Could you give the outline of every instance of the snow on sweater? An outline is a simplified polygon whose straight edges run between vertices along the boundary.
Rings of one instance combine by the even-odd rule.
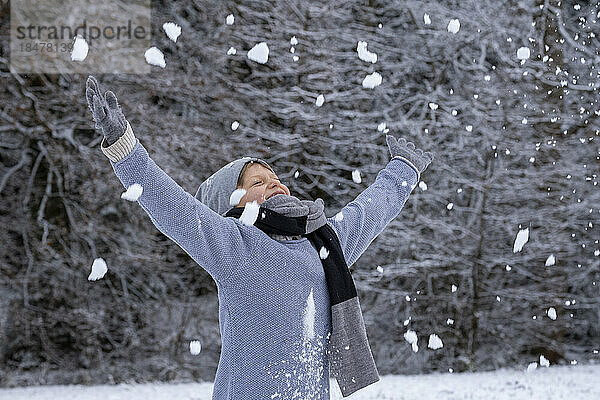
[[[212,400],[316,399],[329,400],[329,365],[326,350],[331,326],[329,297],[322,263],[317,251],[305,237],[299,240],[274,240],[258,228],[242,224],[237,218],[220,216],[184,190],[150,159],[147,151],[128,128],[129,140],[134,149],[110,160],[117,176],[126,188],[135,183],[142,185],[143,192],[138,201],[158,229],[175,242],[212,276],[218,288],[220,330],[222,345],[212,396]],[[348,267],[354,263],[374,239],[400,212],[417,182],[418,173],[402,159],[393,159],[378,174],[375,182],[342,209],[343,219],[329,217],[327,221],[337,233]],[[115,148],[124,145],[117,141]]]

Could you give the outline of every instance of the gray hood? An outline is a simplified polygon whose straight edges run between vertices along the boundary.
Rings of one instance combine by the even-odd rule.
[[[224,215],[228,210],[234,207],[229,204],[229,200],[232,192],[236,190],[238,178],[241,171],[245,164],[251,161],[259,161],[269,165],[264,160],[253,157],[244,157],[231,162],[220,169],[205,180],[198,189],[195,196],[201,202],[220,215]]]

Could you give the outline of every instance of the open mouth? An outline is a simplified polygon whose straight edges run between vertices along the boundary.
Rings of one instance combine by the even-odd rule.
[[[275,193],[269,196],[267,199],[269,199],[276,195],[281,194],[286,194],[282,192],[278,192],[276,193]]]

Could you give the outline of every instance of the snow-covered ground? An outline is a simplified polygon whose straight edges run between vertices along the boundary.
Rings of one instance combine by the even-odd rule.
[[[380,381],[345,398],[352,400],[414,400],[458,400],[462,399],[485,400],[528,400],[532,399],[555,400],[600,400],[600,366],[554,366],[549,368],[539,368],[529,373],[515,370],[501,370],[492,372],[470,373],[452,373],[405,376],[392,375],[382,376]],[[36,400],[52,400],[65,398],[87,400],[147,400],[151,399],[210,400],[212,392],[212,383],[190,384],[130,384],[91,386],[46,386],[6,389],[0,389],[0,400],[17,400],[21,399]],[[331,380],[332,400],[343,400],[336,382]]]

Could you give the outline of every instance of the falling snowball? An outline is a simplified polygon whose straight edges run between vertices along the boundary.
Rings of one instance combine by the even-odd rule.
[[[145,56],[146,62],[152,65],[159,66],[165,69],[166,65],[163,53],[156,47],[155,48],[154,46],[145,51]]]
[[[553,254],[551,254],[547,259],[545,263],[545,266],[551,266],[555,264],[555,258]]]
[[[363,41],[359,41],[357,47],[358,57],[362,60],[367,62],[376,63],[377,59],[377,54],[372,52],[367,51],[367,42]]]
[[[519,231],[516,237],[513,248],[513,253],[520,252],[522,249],[524,244],[527,243],[529,236],[529,229],[527,228],[523,230],[519,230]]]
[[[368,75],[363,79],[362,84],[363,87],[372,89],[380,85],[382,81],[382,77],[379,73],[375,72],[371,73],[373,74]]]
[[[440,338],[435,334],[431,334],[429,337],[428,347],[434,350],[438,349],[443,347],[443,344]]]
[[[455,34],[459,31],[460,27],[460,23],[458,19],[451,19],[447,27],[447,30],[452,33]]]
[[[429,102],[429,106],[432,110],[436,110],[438,108],[438,104],[437,104],[433,102]]]
[[[425,13],[423,17],[425,25],[427,25],[431,24],[431,20],[429,14]]]
[[[107,271],[107,266],[105,261],[101,258],[96,258],[93,262],[92,269],[90,275],[88,276],[88,280],[91,281],[95,281],[99,279],[103,278]]]
[[[266,42],[261,42],[256,44],[253,48],[248,51],[247,56],[250,60],[263,64],[265,64],[268,60],[269,49]]]
[[[227,55],[235,55],[237,51],[234,47],[230,47],[227,52]]]
[[[413,352],[418,352],[418,346],[417,342],[418,340],[416,332],[411,330],[409,330],[403,335],[406,341],[411,345]]]
[[[138,183],[134,183],[128,187],[126,191],[121,194],[121,198],[130,201],[134,202],[138,200],[141,195],[143,191],[143,187],[139,184]]]
[[[362,179],[361,181],[360,171],[358,170],[353,170],[352,173],[352,178],[355,183],[361,183]]]
[[[548,359],[547,359],[542,355],[540,355],[540,360],[539,364],[542,366],[547,367],[549,367],[550,363]]]
[[[527,370],[528,373],[535,371],[537,368],[537,362],[533,362],[528,365]]]
[[[451,287],[452,294],[453,293],[457,291],[457,286],[453,284]]]
[[[524,60],[529,59],[530,55],[530,49],[527,47],[520,47],[517,51],[517,58],[520,60]]]
[[[242,188],[233,191],[230,196],[229,203],[230,206],[234,207],[238,205],[241,199],[245,194],[246,190]]]
[[[321,94],[317,97],[316,101],[316,105],[317,107],[321,107],[323,105],[324,101],[325,100],[323,95]]]
[[[323,246],[322,246],[319,252],[319,255],[321,259],[326,259],[328,257],[329,253],[329,251]]]
[[[248,226],[253,226],[256,221],[260,207],[256,200],[251,202],[247,202],[241,215],[239,221]]]
[[[555,308],[551,307],[547,310],[547,314],[550,319],[555,320],[556,320],[557,316]]]
[[[415,331],[409,330],[404,334],[404,336],[405,340],[410,344],[417,342],[418,339]]]
[[[237,121],[233,121],[231,125],[231,129],[234,131],[238,129],[239,125],[239,122]]]
[[[290,40],[290,44],[293,46],[297,45],[298,43],[298,41],[296,37],[294,35]]]
[[[163,29],[169,38],[174,42],[176,42],[181,33],[181,27],[178,25],[172,22],[168,22],[163,24]]]
[[[201,345],[200,341],[196,340],[192,340],[189,345],[190,349],[190,353],[193,355],[197,355],[200,353],[201,349]]]
[[[89,48],[88,44],[82,36],[78,34],[75,39],[71,56],[71,61],[83,61],[87,56]]]
[[[226,21],[227,25],[232,25],[234,22],[234,18],[233,14],[229,14],[228,16],[227,14]]]
[[[422,181],[420,182],[419,183],[419,188],[424,191],[428,188],[426,183]]]

